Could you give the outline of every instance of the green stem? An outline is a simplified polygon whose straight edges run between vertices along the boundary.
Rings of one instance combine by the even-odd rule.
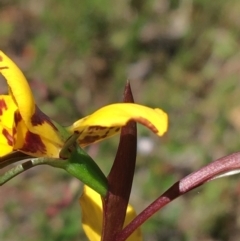
[[[77,146],[76,145],[76,149],[71,153],[71,155],[68,160],[62,160],[50,162],[48,164],[53,166],[62,168],[64,169],[73,176],[77,178],[97,192],[102,196],[104,197],[106,195],[108,188],[108,183],[107,179],[101,170],[95,162],[81,147]]]
[[[71,153],[76,147],[77,142],[76,142],[80,135],[79,133],[73,133],[66,141],[64,145],[59,154],[60,157],[64,159],[66,159],[70,157]]]
[[[4,184],[16,176],[31,168],[35,166],[46,164],[47,164],[48,159],[44,158],[33,158],[35,159],[31,159],[21,164],[20,164],[6,172],[1,176],[0,177],[0,185],[2,185]]]
[[[1,169],[7,166],[22,160],[29,159],[32,157],[28,155],[18,151],[14,151],[16,152],[13,152],[9,154],[2,157],[0,157],[0,169]]]

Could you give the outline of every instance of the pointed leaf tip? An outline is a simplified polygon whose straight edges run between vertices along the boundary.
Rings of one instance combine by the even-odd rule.
[[[128,80],[125,86],[123,98],[123,102],[128,103],[134,103],[134,100],[131,88],[130,82]]]

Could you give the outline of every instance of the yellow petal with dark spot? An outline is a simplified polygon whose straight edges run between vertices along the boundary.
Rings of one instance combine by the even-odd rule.
[[[59,157],[59,153],[62,147],[63,143],[58,144],[45,138],[40,135],[40,131],[38,135],[29,131],[24,121],[20,118],[19,118],[16,124],[16,142],[14,146],[14,149],[35,157],[48,157],[57,158]]]
[[[10,91],[10,95],[12,95],[15,102],[18,107],[22,117],[26,123],[31,118],[35,111],[35,104],[33,96],[31,90],[25,77],[22,72],[12,60],[8,57],[1,51],[0,52],[0,72],[5,78],[9,87]]]
[[[36,153],[37,156],[44,153],[50,156],[58,157],[59,150],[63,143],[61,136],[57,129],[49,117],[44,114],[36,105],[30,88],[28,83],[26,79],[21,71],[14,62],[1,51],[0,52],[0,72],[5,78],[9,87],[9,93],[16,105],[21,118],[17,126],[17,130],[18,134],[16,148],[23,148],[27,154]],[[40,148],[40,141],[38,141],[39,137],[45,144],[45,148]],[[38,152],[32,142],[34,140],[38,145],[39,149]],[[33,148],[33,152],[29,152],[30,147]],[[23,141],[25,137],[27,140]],[[18,127],[21,126],[22,130]],[[26,146],[28,142],[28,147]]]
[[[14,120],[14,114],[17,108],[14,102],[11,97],[12,96],[6,95],[0,95],[0,156],[3,156],[9,153],[13,150],[14,142],[14,132],[16,132]]]
[[[168,123],[168,117],[166,113],[160,109],[154,109],[144,106],[136,104],[130,103],[119,103],[117,104],[112,104],[104,107],[98,110],[91,115],[88,116],[75,122],[69,129],[72,132],[78,132],[81,134],[79,138],[79,144],[83,146],[96,142],[114,135],[119,132],[121,127],[126,125],[130,121],[135,121],[147,127],[157,135],[161,136],[167,131]]]
[[[84,231],[90,241],[100,241],[101,239],[102,223],[102,214],[103,216],[102,207],[102,201],[100,195],[97,193],[92,189],[85,185],[84,187],[82,196],[80,198],[80,203],[82,211],[82,223]],[[134,217],[135,219],[136,214],[132,206],[128,205],[126,217],[124,225],[125,227]],[[129,241],[142,241],[142,237],[140,229],[138,229],[126,240]]]

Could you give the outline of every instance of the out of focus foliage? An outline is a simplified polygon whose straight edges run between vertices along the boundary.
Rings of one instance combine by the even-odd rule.
[[[220,1],[192,0],[130,0],[113,1],[107,0],[83,0],[79,1],[67,0],[19,0],[13,1],[1,0],[0,5],[0,48],[14,58],[29,79],[39,106],[48,114],[62,123],[70,124],[74,120],[89,113],[104,104],[121,101],[122,92],[127,78],[131,83],[136,102],[155,107],[162,107],[170,115],[170,129],[167,135],[160,140],[154,137],[145,129],[139,127],[139,149],[132,201],[139,211],[152,201],[174,181],[215,159],[240,150],[240,17],[239,12],[240,4],[239,0]],[[1,201],[0,240],[50,240],[84,240],[79,221],[80,213],[77,198],[76,183],[57,170],[46,168],[35,168],[0,188]],[[203,187],[174,202],[147,222],[143,228],[146,240],[184,240],[189,241],[226,240],[239,241],[240,189],[237,177],[219,180]],[[118,139],[94,146],[89,151],[107,173],[114,157]],[[1,83],[0,92],[6,91],[6,86]]]

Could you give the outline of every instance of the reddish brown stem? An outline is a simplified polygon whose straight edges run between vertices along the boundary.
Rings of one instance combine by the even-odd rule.
[[[197,187],[202,185],[207,182],[212,180],[222,174],[227,173],[233,171],[240,170],[240,152],[224,157],[219,159],[211,163],[197,171],[192,173],[174,184],[164,193],[151,204],[144,210],[128,225],[123,229],[121,233],[117,236],[116,241],[123,241],[125,240],[150,217],[166,205],[178,197],[192,190]]]
[[[126,126],[122,128],[121,132],[120,141],[115,159],[112,168],[108,177],[109,190],[107,195],[103,202],[104,215],[103,222],[103,227],[102,240],[107,241],[111,241],[115,240],[115,235],[122,230],[125,218],[126,211],[128,204],[131,191],[132,183],[134,174],[136,158],[136,147],[137,139],[136,122],[129,122]],[[124,102],[134,102],[129,82],[127,84],[124,93]]]

